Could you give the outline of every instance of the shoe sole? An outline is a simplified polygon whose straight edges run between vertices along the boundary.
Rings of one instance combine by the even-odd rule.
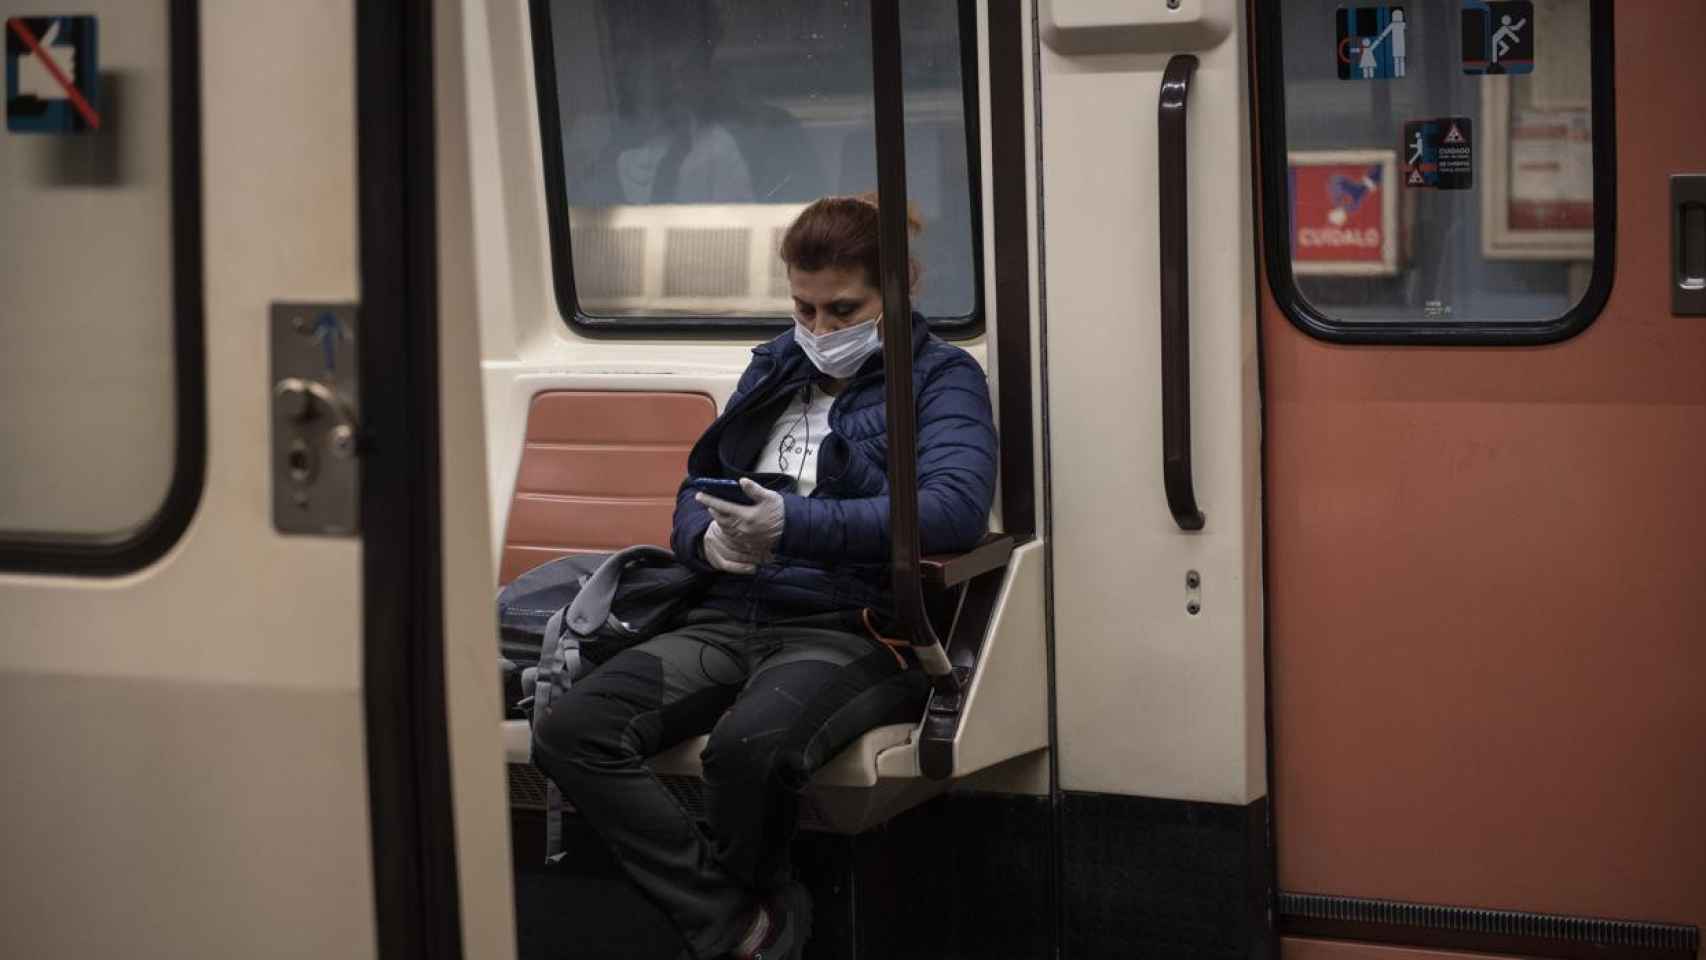
[[[790,882],[782,891],[778,898],[787,910],[788,943],[780,944],[760,954],[758,960],[799,960],[803,955],[804,946],[810,940],[812,925],[812,904],[809,892],[799,882]]]

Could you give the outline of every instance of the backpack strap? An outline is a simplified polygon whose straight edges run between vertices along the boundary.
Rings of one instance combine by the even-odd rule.
[[[611,606],[624,569],[633,562],[644,559],[673,559],[673,552],[654,545],[640,545],[627,548],[612,555],[594,571],[565,611],[567,627],[582,636],[591,634],[607,622]]]

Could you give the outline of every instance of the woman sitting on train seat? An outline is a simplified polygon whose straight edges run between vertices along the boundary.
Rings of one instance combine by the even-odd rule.
[[[885,381],[881,344],[877,207],[870,197],[830,197],[810,204],[786,232],[781,248],[796,312],[794,328],[757,348],[729,403],[688,455],[688,477],[736,478],[745,496],[719,500],[682,483],[671,540],[677,557],[710,576],[707,598],[670,630],[616,656],[571,688],[536,732],[535,760],[600,835],[641,890],[674,920],[694,957],[797,957],[810,928],[810,899],[791,873],[787,849],[797,821],[797,796],[818,768],[872,727],[919,719],[928,685],[909,648],[881,642],[890,608]],[[912,351],[918,424],[919,532],[924,553],[966,551],[986,533],[996,474],[997,445],[986,378],[971,355],[930,335],[923,317],[915,315]],[[703,832],[644,764],[648,756],[709,730],[702,757],[710,823]]]

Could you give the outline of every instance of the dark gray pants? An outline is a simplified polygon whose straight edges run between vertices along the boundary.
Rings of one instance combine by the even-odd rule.
[[[534,759],[603,838],[639,889],[673,918],[694,956],[711,959],[737,944],[758,898],[789,879],[788,848],[798,817],[798,796],[815,770],[866,731],[881,724],[916,721],[922,712],[928,682],[916,664],[903,670],[890,650],[856,627],[856,617],[841,612],[755,625],[718,610],[692,610],[680,626],[618,655],[569,688],[535,732]],[[710,740],[702,755],[710,821],[707,837],[644,763],[647,758],[687,738],[710,731]]]

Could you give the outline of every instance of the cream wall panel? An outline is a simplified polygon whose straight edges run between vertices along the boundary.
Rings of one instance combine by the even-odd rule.
[[[1259,479],[1249,129],[1242,5],[1233,0],[1202,0],[1188,11],[1201,22],[1237,25],[1237,30],[1171,35],[1170,43],[1199,39],[1203,47],[1155,50],[1142,29],[1054,48],[1045,22],[1042,68],[1043,153],[1054,534],[1057,689],[1061,785],[1069,789],[1243,804],[1265,794],[1261,663]],[[1156,115],[1160,77],[1172,52],[1195,52],[1202,60],[1190,93],[1189,164],[1192,401],[1196,490],[1208,524],[1200,534],[1179,532],[1166,506],[1161,468]],[[1186,613],[1186,571],[1202,572],[1204,608],[1198,617]]]

